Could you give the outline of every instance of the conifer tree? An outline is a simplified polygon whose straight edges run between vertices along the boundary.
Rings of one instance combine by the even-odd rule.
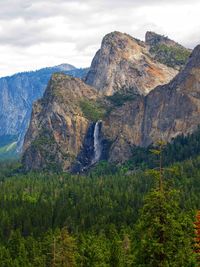
[[[66,227],[65,227],[61,229],[54,238],[53,240],[52,249],[52,262],[51,266],[54,267],[72,267],[76,266],[76,262],[75,258],[76,254],[76,247],[74,239],[70,236]]]
[[[195,266],[195,263],[192,250],[192,240],[193,236],[192,223],[188,216],[184,215],[179,207],[178,192],[175,190],[167,188],[164,182],[164,171],[162,167],[162,154],[163,144],[161,141],[157,150],[151,151],[159,156],[159,167],[158,171],[154,171],[154,176],[158,182],[156,187],[148,194],[145,200],[136,229],[136,237],[138,244],[136,247],[135,262],[136,266],[140,267],[144,266],[153,267],[180,267]]]

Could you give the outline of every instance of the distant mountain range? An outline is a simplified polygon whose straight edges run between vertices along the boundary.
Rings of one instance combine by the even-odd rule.
[[[87,69],[78,69],[71,65],[67,64],[62,64],[57,66],[44,68],[36,71],[24,72],[13,75],[8,77],[4,77],[0,78],[0,159],[15,157],[21,150],[23,144],[24,136],[28,127],[31,115],[32,107],[33,102],[41,98],[46,88],[50,78],[53,73],[59,72],[67,74],[71,76],[82,78],[86,76]]]

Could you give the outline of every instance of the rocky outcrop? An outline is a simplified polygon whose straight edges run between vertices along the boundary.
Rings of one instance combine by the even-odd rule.
[[[191,53],[191,50],[186,48],[174,41],[165,36],[161,35],[158,34],[154,32],[148,31],[145,36],[145,42],[148,48],[151,55],[158,61],[168,66],[178,70],[182,69],[185,65]]]
[[[91,101],[95,101],[97,97],[97,94],[95,90],[89,86],[83,83],[80,79],[71,77],[63,74],[53,74],[43,98],[35,103],[33,109],[31,123],[25,138],[23,162],[27,170],[48,169],[65,170],[69,170],[80,152],[86,135],[90,126],[90,122],[84,115],[80,107],[80,101],[84,101],[86,99]]]
[[[151,73],[153,82],[160,80],[157,70],[160,65],[151,59],[148,53],[144,56],[145,46],[142,42],[136,40],[127,35],[114,33],[105,37],[102,45],[103,49],[97,53],[96,64],[93,82],[103,86],[97,90],[76,78],[60,74],[53,75],[43,98],[35,104],[33,109],[31,123],[25,139],[23,161],[26,170],[51,169],[80,172],[88,168],[99,160],[104,159],[116,163],[121,163],[129,159],[134,152],[135,146],[147,147],[161,139],[164,141],[169,142],[179,134],[187,134],[196,130],[199,124],[200,108],[200,46],[195,47],[184,69],[177,74],[168,84],[160,85],[148,93],[145,84],[150,78],[148,70],[155,67],[156,71]],[[130,61],[139,64],[132,66],[141,70],[141,62],[146,62],[143,80],[136,75],[134,85],[127,88],[122,86],[119,73],[111,70],[119,53],[121,53],[117,61],[119,65],[123,54],[125,66],[130,66]],[[104,96],[106,92],[114,93],[116,89],[116,93],[110,96]],[[108,52],[108,57],[101,57],[103,52]],[[131,44],[137,52],[133,55]],[[103,66],[108,72],[108,79],[104,71]],[[87,77],[86,82],[91,76],[91,69]],[[114,37],[113,45],[109,44]],[[120,82],[116,83],[117,76]],[[147,62],[155,65],[149,66]],[[100,62],[104,58],[105,62]]]
[[[110,152],[109,159],[112,162],[122,162],[128,159],[135,145],[138,146],[147,146],[161,139],[168,142],[179,134],[188,134],[196,130],[200,122],[199,118],[200,114],[200,46],[197,46],[194,50],[184,70],[182,70],[168,85],[159,86],[152,91],[145,97],[141,96],[132,101],[126,103],[121,107],[112,111],[109,117],[104,121],[103,128],[104,135],[113,142]]]
[[[174,77],[177,72],[173,69],[170,68],[155,61],[148,52],[146,44],[126,34],[118,32],[114,32],[105,36],[102,41],[101,48],[96,54],[93,60],[89,71],[84,82],[94,87],[99,91],[106,95],[110,95],[122,89],[132,89],[133,92],[138,94],[145,95],[158,85],[167,83]]]
[[[21,150],[25,134],[30,120],[33,102],[41,98],[45,90],[49,80],[52,74],[56,72],[63,72],[73,76],[82,77],[86,74],[86,70],[78,69],[68,64],[63,64],[61,65],[30,72],[19,73],[9,77],[0,78],[0,158],[9,156],[8,157],[12,156],[16,152],[21,152]]]

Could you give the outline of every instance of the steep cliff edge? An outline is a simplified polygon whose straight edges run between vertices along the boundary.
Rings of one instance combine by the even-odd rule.
[[[180,134],[187,134],[193,132],[200,123],[199,117],[200,115],[200,46],[197,46],[194,50],[185,68],[168,84],[156,88],[144,97],[140,96],[111,112],[110,116],[105,121],[103,125],[104,134],[113,142],[110,152],[109,159],[113,162],[122,162],[128,159],[133,151],[134,145],[141,146],[147,146],[161,139],[168,142],[173,138]]]
[[[71,77],[63,74],[53,74],[43,98],[35,103],[33,109],[31,122],[25,138],[23,162],[26,170],[49,169],[57,169],[68,170],[73,162],[74,162],[80,151],[90,124],[89,120],[84,115],[80,106],[80,101],[88,100],[86,101],[95,101],[97,94],[91,87],[83,83],[80,79]]]
[[[138,94],[145,95],[158,85],[167,83],[178,73],[173,69],[168,67],[155,61],[149,53],[146,44],[126,34],[118,32],[114,32],[105,36],[102,41],[101,48],[96,54],[93,60],[89,71],[84,82],[94,87],[105,95],[110,95],[122,89],[132,89],[133,92]]]

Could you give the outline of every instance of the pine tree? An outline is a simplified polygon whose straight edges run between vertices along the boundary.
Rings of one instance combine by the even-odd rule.
[[[62,230],[57,233],[53,240],[52,249],[52,261],[51,266],[54,267],[72,267],[76,266],[76,262],[75,258],[76,254],[76,249],[75,240],[70,236],[66,227],[65,226]]]
[[[155,177],[158,182],[157,186],[147,196],[144,203],[136,229],[136,238],[138,243],[136,247],[135,262],[136,266],[161,267],[180,267],[195,266],[192,248],[192,223],[188,216],[184,215],[179,207],[178,192],[172,189],[167,189],[163,177],[164,171],[162,167],[162,155],[163,143],[161,142],[158,150],[154,150],[153,153],[159,154],[159,170],[154,172]]]

